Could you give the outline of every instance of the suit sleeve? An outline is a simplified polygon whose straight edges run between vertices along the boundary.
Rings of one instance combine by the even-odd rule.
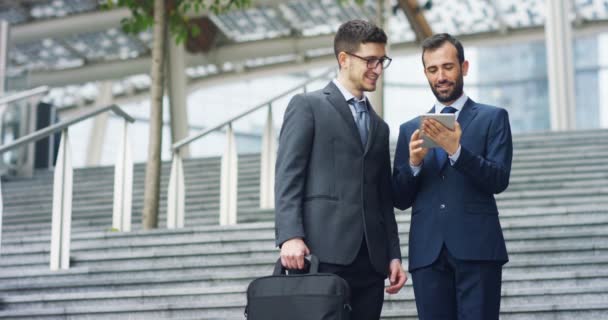
[[[297,95],[292,98],[286,110],[279,140],[279,144],[275,169],[275,229],[276,245],[280,246],[284,242],[295,237],[306,238],[302,220],[302,200],[304,196],[306,181],[306,173],[309,161],[309,157],[314,136],[314,118],[311,109],[304,95]]]
[[[481,189],[490,191],[495,194],[502,192],[508,187],[512,160],[512,139],[508,115],[505,109],[498,109],[497,115],[489,127],[488,141],[486,143],[486,153],[485,157],[474,154],[465,147],[461,145],[461,152],[460,156],[453,167],[463,173]]]
[[[383,166],[384,166],[382,181],[383,190],[382,194],[383,198],[382,199],[384,218],[387,237],[389,246],[388,251],[390,260],[397,259],[401,260],[401,252],[398,228],[394,211],[394,205],[392,191],[392,189],[390,159],[390,154],[389,139],[387,138],[384,145],[385,153]],[[388,134],[389,138],[390,134]]]
[[[420,173],[418,176],[414,176],[411,169],[409,157],[409,143],[410,138],[406,130],[406,126],[402,125],[400,129],[395,155],[393,170],[393,179],[392,184],[394,204],[398,209],[405,210],[412,206],[419,186],[419,181]]]

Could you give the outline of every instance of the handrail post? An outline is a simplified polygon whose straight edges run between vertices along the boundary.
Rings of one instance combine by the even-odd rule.
[[[114,188],[113,217],[112,227],[116,230],[126,232],[131,231],[132,201],[133,171],[133,165],[130,142],[128,136],[128,122],[125,118],[122,133],[122,137],[117,154],[115,165]]]
[[[8,49],[9,27],[9,23],[4,20],[0,20],[0,97],[4,96],[5,82],[6,73],[8,62]],[[7,102],[0,102],[0,130],[2,130],[2,120],[4,112],[6,108]]]
[[[232,125],[236,121],[265,107],[269,107],[263,142],[263,149],[261,157],[260,198],[260,208],[274,208],[274,164],[276,160],[276,141],[271,111],[272,103],[294,92],[303,90],[305,94],[308,90],[308,84],[319,79],[324,79],[331,74],[335,74],[335,70],[332,69],[310,78],[303,83],[273,97],[265,102],[248,109],[236,116],[210,127],[172,144],[172,148],[174,153],[168,198],[168,219],[175,220],[180,211],[184,210],[185,205],[181,199],[185,193],[179,178],[182,164],[180,158],[176,156],[176,150],[227,126],[227,141],[222,159],[222,164],[220,182],[220,211],[219,220],[221,225],[237,224],[238,188],[238,156],[236,150],[236,142]]]
[[[4,93],[5,70],[6,70],[8,52],[7,47],[8,40],[9,26],[8,22],[1,20],[0,23],[0,93]],[[0,179],[0,256],[1,254],[2,231],[3,205],[3,201],[1,184],[2,184]],[[0,135],[2,131],[3,121],[3,117],[4,111],[6,107],[4,104],[0,104]]]
[[[51,231],[50,270],[69,269],[70,263],[70,248],[73,180],[73,170],[68,131],[70,126],[94,116],[102,112],[112,111],[129,122],[135,122],[133,118],[116,105],[113,105],[94,109],[76,117],[49,126],[27,135],[5,145],[0,145],[0,155],[7,151],[41,139],[60,131],[62,133],[53,180],[52,226]],[[123,164],[123,168],[131,167],[130,173],[125,172],[123,184],[132,185],[132,164],[125,127],[122,150],[125,150],[124,160],[131,165]],[[123,195],[123,207],[131,207],[131,192],[125,187],[122,192],[114,191]],[[130,217],[126,218],[123,212],[123,217],[130,222]]]
[[[185,186],[183,170],[183,162],[181,157],[180,148],[173,151],[173,157],[169,183],[167,198],[167,229],[183,228],[184,224],[185,198]]]
[[[2,252],[1,252],[2,234],[2,230],[3,222],[2,224],[3,216],[3,203],[2,186],[2,182],[0,178],[0,257]]]
[[[220,225],[232,225],[237,223],[237,198],[238,156],[236,150],[236,143],[232,123],[229,123],[226,131],[227,139],[226,148],[221,160],[220,197]]]
[[[64,128],[62,133],[58,156],[54,176],[53,203],[50,260],[50,270],[69,269],[70,263],[70,243],[71,225],[72,203],[73,172],[71,156],[71,149],[68,136],[68,129]]]
[[[274,181],[275,175],[274,166],[276,159],[276,143],[274,126],[272,112],[272,104],[269,103],[265,127],[262,140],[262,149],[260,165],[261,165],[260,176],[260,209],[274,209]]]

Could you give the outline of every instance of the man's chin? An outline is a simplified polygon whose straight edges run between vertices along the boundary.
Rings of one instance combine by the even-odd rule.
[[[442,102],[442,103],[446,101],[446,97],[448,96],[446,96],[435,94],[435,96],[437,100],[437,101]]]
[[[376,89],[376,83],[370,84],[371,83],[366,83],[364,88],[366,92],[367,91],[375,91]]]
[[[449,95],[445,95],[447,96],[440,96],[442,97],[438,98],[438,101],[443,103],[451,101],[451,99]]]
[[[435,92],[435,95],[438,101],[443,103],[451,101],[453,96],[452,92],[450,92],[443,94]]]

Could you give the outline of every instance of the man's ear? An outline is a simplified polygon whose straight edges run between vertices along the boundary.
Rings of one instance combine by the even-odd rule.
[[[462,72],[463,76],[466,76],[468,72],[469,66],[469,64],[468,60],[465,60],[462,64]]]
[[[347,68],[348,64],[348,55],[343,51],[341,51],[338,55],[338,62],[341,70]]]

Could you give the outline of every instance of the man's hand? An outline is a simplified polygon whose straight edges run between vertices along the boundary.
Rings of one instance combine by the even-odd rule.
[[[453,130],[449,129],[435,119],[424,119],[422,126],[422,132],[430,138],[446,151],[447,154],[452,155],[457,151],[460,145],[460,138],[462,134],[461,128],[458,122],[456,122]]]
[[[295,270],[299,270],[304,269],[305,265],[304,260],[306,256],[310,254],[310,251],[304,242],[301,238],[294,238],[284,242],[281,247],[280,256],[282,265],[287,269]]]
[[[406,282],[408,278],[399,260],[392,260],[389,267],[389,277],[390,285],[384,290],[390,294],[395,294],[399,292]]]
[[[411,140],[409,145],[410,165],[416,166],[420,166],[422,162],[428,151],[428,148],[422,148],[421,146],[424,140],[421,139],[420,134],[420,130],[418,129],[411,135]]]

